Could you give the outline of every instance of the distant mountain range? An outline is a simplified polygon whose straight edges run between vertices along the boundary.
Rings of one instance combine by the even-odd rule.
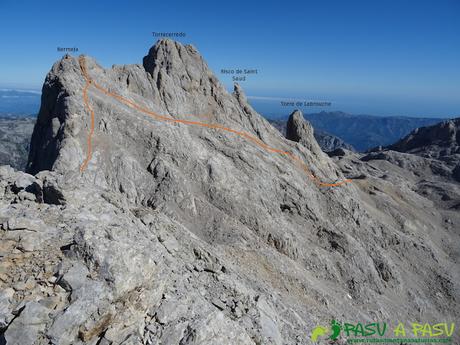
[[[10,116],[14,116],[14,117],[25,114],[37,114],[39,110],[41,98],[41,91],[37,90],[29,90],[7,89],[0,89],[0,112],[2,117]]]
[[[6,116],[0,113],[0,165],[8,164],[19,170],[24,170],[26,165],[29,149],[30,139],[36,119],[35,117],[19,116],[14,117],[12,116]]]
[[[441,118],[427,118],[405,117],[400,116],[396,117],[385,117],[366,115],[354,115],[341,112],[319,112],[321,113],[307,114],[303,115],[312,125],[316,131],[322,131],[333,135],[339,138],[359,151],[365,151],[374,147],[390,145],[408,134],[416,128],[432,125],[445,120]],[[281,120],[277,119],[277,122],[287,121],[287,116]]]

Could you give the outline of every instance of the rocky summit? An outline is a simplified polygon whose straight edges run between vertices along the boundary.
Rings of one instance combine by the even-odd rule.
[[[460,274],[458,269],[460,216],[457,206],[460,184],[449,176],[435,175],[416,155],[388,150],[366,155],[341,149],[328,155],[320,150],[309,124],[297,112],[290,117],[287,139],[251,108],[240,85],[229,94],[194,47],[169,40],[159,40],[143,59],[143,64],[116,66],[105,70],[92,58],[66,56],[54,64],[43,86],[42,103],[32,138],[26,174],[5,166],[0,168],[1,271],[0,322],[3,344],[108,344],[255,345],[313,344],[310,335],[316,325],[328,325],[332,318],[341,322],[452,321],[459,320]],[[426,183],[446,189],[446,198],[422,188]],[[395,159],[380,159],[382,153]]]

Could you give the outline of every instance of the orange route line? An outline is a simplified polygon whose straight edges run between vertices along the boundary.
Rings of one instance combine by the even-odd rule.
[[[313,174],[305,163],[297,156],[289,152],[274,148],[266,144],[258,138],[243,131],[240,131],[216,124],[210,124],[197,121],[170,118],[165,116],[160,115],[145,108],[115,93],[111,92],[97,84],[95,81],[90,78],[86,68],[85,58],[80,55],[79,60],[80,67],[85,80],[85,86],[83,90],[83,99],[85,107],[91,115],[91,121],[90,130],[87,139],[87,157],[79,168],[82,173],[87,167],[92,157],[92,138],[94,134],[95,119],[94,112],[89,103],[88,96],[88,88],[93,85],[96,89],[109,96],[116,99],[127,106],[146,114],[157,120],[167,122],[178,123],[215,129],[226,131],[237,135],[253,142],[260,147],[267,151],[284,155],[290,158],[293,162],[298,164],[315,184],[324,187],[331,187],[340,186],[353,181],[348,179],[334,183],[325,183],[321,181]]]
[[[83,172],[87,167],[92,157],[92,137],[94,133],[95,121],[94,111],[89,104],[88,99],[88,89],[91,85],[91,81],[88,77],[84,60],[81,56],[79,60],[81,69],[86,81],[85,86],[83,90],[83,98],[85,107],[90,113],[91,117],[90,130],[89,134],[87,138],[87,156],[86,158],[80,167],[80,172]]]

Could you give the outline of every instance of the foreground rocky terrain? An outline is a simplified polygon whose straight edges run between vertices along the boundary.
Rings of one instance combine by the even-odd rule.
[[[291,115],[286,138],[251,108],[238,84],[230,95],[209,69],[196,49],[170,40],[161,40],[151,49],[141,65],[129,65],[103,69],[91,57],[84,57],[85,67],[77,58],[66,56],[54,65],[44,84],[42,104],[32,138],[27,174],[5,166],[0,168],[1,275],[0,318],[3,343],[20,344],[311,344],[310,333],[317,324],[328,324],[331,319],[348,322],[392,321],[397,320],[436,322],[458,320],[459,282],[458,249],[460,216],[452,200],[458,197],[459,184],[448,176],[418,173],[418,156],[388,151],[391,156],[416,157],[409,170],[401,164],[340,149],[326,156],[314,138],[312,128],[298,111]],[[419,187],[428,180],[449,190],[451,200],[443,203]],[[82,90],[88,90],[88,102],[95,115],[92,156],[86,169],[80,170],[87,156],[91,118]],[[351,179],[338,187],[323,187],[317,180],[333,183]],[[165,116],[168,120],[146,115],[142,108]],[[192,125],[197,122],[211,124],[213,128]],[[88,87],[83,70],[93,79]]]
[[[9,165],[18,170],[24,170],[26,166],[31,136],[35,122],[35,118],[31,117],[2,117],[0,114],[0,165]]]

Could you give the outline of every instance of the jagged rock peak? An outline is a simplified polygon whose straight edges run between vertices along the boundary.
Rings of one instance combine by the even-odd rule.
[[[289,140],[294,141],[299,143],[310,150],[316,152],[320,152],[321,150],[314,136],[314,132],[313,128],[309,122],[305,118],[300,110],[295,110],[289,117],[287,123],[286,134],[286,138]]]
[[[241,89],[237,87],[235,95],[230,94],[215,76],[197,50],[192,46],[166,39],[158,41],[150,50],[142,65],[130,65],[116,66],[106,70],[90,57],[84,57],[86,68],[91,79],[104,88],[113,90],[119,95],[156,113],[178,119],[191,120],[208,123],[220,123],[227,127],[245,131],[264,139],[280,139],[278,133],[258,114],[249,105]],[[46,79],[43,89],[42,103],[32,138],[27,170],[30,174],[45,170],[55,170],[60,168],[64,171],[77,171],[87,152],[87,140],[88,114],[82,98],[85,82],[78,59],[73,57],[65,57],[54,64]],[[137,123],[146,116],[106,96],[102,96],[100,103],[92,104],[96,123],[101,123],[96,128],[95,137],[102,138],[106,131],[114,131],[119,123],[109,116],[107,109],[132,116],[131,123]],[[100,96],[91,86],[87,91],[89,102]],[[121,137],[125,139],[126,133],[125,128],[119,128]],[[138,152],[144,152],[146,148],[139,143]],[[106,127],[103,123],[110,124],[111,128]],[[271,143],[279,146],[280,143]]]
[[[193,45],[185,45],[169,39],[161,39],[149,51],[148,55],[143,58],[143,66],[147,74],[151,76],[152,83],[157,90],[162,104],[173,117],[180,117],[180,114],[195,114],[199,115],[206,114],[206,120],[224,124],[230,127],[237,127],[257,135],[261,138],[268,133],[275,135],[271,127],[250,105],[240,85],[235,84],[233,95],[230,94],[208,66],[205,60]]]
[[[233,93],[237,100],[241,102],[242,101],[247,102],[247,98],[243,90],[239,84],[238,83],[234,83],[234,91]]]
[[[169,39],[162,39],[157,41],[155,45],[151,47],[147,55],[143,59],[143,65],[146,71],[153,75],[156,66],[160,67],[164,67],[169,71],[182,65],[195,65],[197,64],[207,68],[206,64],[196,48],[191,45],[183,45],[176,41]]]
[[[288,117],[287,127],[287,131],[286,133],[287,139],[298,142],[303,141],[310,138],[313,138],[313,129],[311,125],[305,120],[301,111],[296,110]]]
[[[432,126],[417,128],[404,138],[394,144],[389,146],[390,149],[403,152],[411,152],[415,150],[425,149],[430,146],[436,146],[440,149],[452,148],[456,152],[460,144],[460,118],[449,120]]]
[[[256,112],[250,105],[248,101],[245,93],[242,88],[238,83],[234,83],[234,88],[233,95],[234,97],[237,101],[242,110],[248,115],[250,115],[255,116]]]
[[[214,74],[196,48],[191,45],[185,45],[169,39],[161,39],[153,46],[143,60],[143,66],[151,80],[154,89],[158,90],[160,101],[171,115],[175,117],[185,114],[207,114],[210,120],[228,124],[229,121],[234,121],[246,128],[248,124],[241,123],[241,113],[250,111],[250,107],[241,90],[237,93],[238,97],[230,95],[223,85]]]

